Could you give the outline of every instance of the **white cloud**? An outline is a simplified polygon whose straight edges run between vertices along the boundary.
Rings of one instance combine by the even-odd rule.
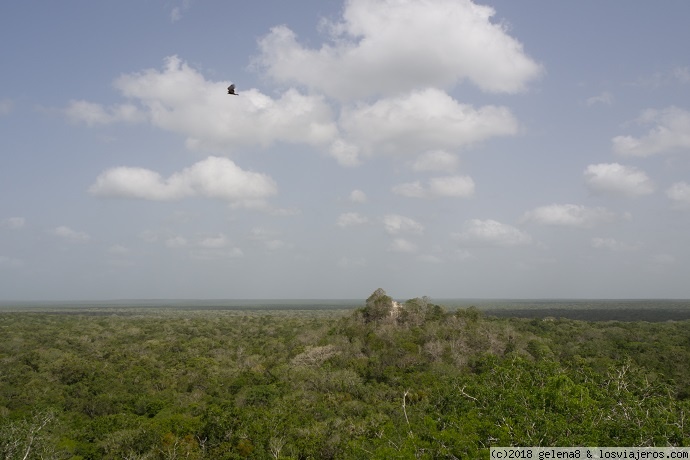
[[[430,179],[429,184],[429,192],[431,196],[442,197],[468,197],[473,195],[475,186],[474,181],[468,176],[448,176],[444,177],[438,177]]]
[[[414,198],[423,198],[428,196],[428,190],[418,181],[406,183],[398,184],[392,188],[393,193],[403,196]]]
[[[358,213],[354,212],[347,212],[349,213],[344,213],[339,216],[336,223],[340,227],[347,227],[360,225],[364,224],[368,222],[368,218]]]
[[[243,170],[228,158],[210,157],[164,179],[156,172],[147,169],[131,167],[118,167],[110,169],[99,175],[94,184],[89,188],[89,192],[95,196],[133,198],[152,200],[173,200],[196,196],[223,200],[235,206],[262,208],[266,206],[266,199],[277,193],[276,183],[268,176],[260,173]]]
[[[645,87],[649,87],[654,89],[678,83],[683,84],[690,83],[690,67],[684,66],[686,67],[678,67],[669,72],[656,72],[648,76],[641,77],[631,84],[632,86]]]
[[[656,154],[690,149],[690,111],[675,107],[669,107],[662,110],[649,109],[643,112],[637,121],[642,125],[654,125],[647,134],[640,137],[626,136],[619,136],[612,138],[614,152],[622,155],[646,157]]]
[[[267,251],[275,251],[286,248],[292,247],[292,245],[279,238],[280,232],[275,231],[260,227],[257,227],[251,230],[249,237],[250,240],[259,241]]]
[[[492,220],[471,219],[465,223],[462,232],[453,234],[452,237],[466,246],[480,247],[484,246],[493,247],[512,247],[532,244],[532,239],[529,235],[515,227]]]
[[[596,237],[591,239],[591,247],[599,249],[605,249],[616,252],[621,252],[634,251],[639,249],[639,244],[633,244],[619,241],[613,238],[606,238]]]
[[[189,252],[189,256],[193,259],[202,260],[208,260],[231,259],[240,258],[244,256],[242,249],[237,247],[217,249],[218,248],[202,248],[194,249]]]
[[[428,181],[428,186],[424,186],[418,181],[400,184],[392,188],[393,192],[403,196],[417,198],[429,198],[444,197],[467,198],[474,194],[475,185],[473,180],[468,176],[447,176],[432,178]]]
[[[172,8],[170,15],[170,19],[172,23],[179,21],[182,17],[184,12],[191,7],[191,0],[181,0],[180,5]]]
[[[362,191],[358,189],[354,189],[350,194],[349,197],[349,201],[353,203],[363,203],[367,202],[367,198],[366,194]]]
[[[269,251],[276,251],[281,249],[286,248],[290,245],[284,241],[279,239],[272,239],[264,242],[264,244],[265,248]]]
[[[586,101],[586,106],[592,106],[598,104],[602,104],[610,106],[613,102],[613,95],[608,92],[603,92],[596,96],[589,97]]]
[[[174,236],[167,238],[165,242],[166,247],[171,248],[181,248],[185,247],[189,244],[188,243],[187,239],[181,236]]]
[[[124,104],[114,105],[106,108],[99,104],[94,103],[82,100],[72,100],[65,110],[65,114],[74,121],[80,121],[85,123],[89,126],[119,122],[127,122],[132,123],[145,121],[145,115],[135,105],[129,104]]]
[[[419,234],[423,233],[424,228],[422,224],[408,217],[395,214],[391,214],[384,216],[383,221],[386,232],[392,235],[396,235],[402,233],[408,233]]]
[[[427,86],[448,88],[464,80],[469,80],[484,91],[513,93],[524,90],[527,82],[539,76],[543,69],[526,55],[521,44],[509,35],[501,24],[492,24],[491,19],[495,12],[492,8],[475,4],[469,0],[429,0],[422,2],[399,0],[376,2],[364,0],[351,0],[346,3],[341,22],[327,24],[331,41],[317,49],[306,48],[298,43],[296,35],[286,26],[276,27],[258,42],[262,53],[256,60],[269,76],[279,81],[300,83],[339,99],[359,98],[377,94],[388,95]]]
[[[139,121],[146,120],[156,127],[187,136],[187,146],[196,149],[204,148],[223,152],[239,146],[269,146],[277,142],[304,143],[315,145],[323,145],[333,142],[338,131],[332,120],[331,110],[321,96],[301,94],[294,89],[289,89],[276,100],[254,89],[240,90],[240,97],[228,97],[225,91],[228,82],[208,81],[198,72],[176,56],[166,58],[164,70],[149,69],[138,73],[122,75],[115,82],[115,86],[126,98],[136,101],[139,105],[126,104],[105,108],[100,105],[84,101],[73,101],[65,111],[69,117],[91,125],[125,121]]]
[[[672,184],[673,185],[667,189],[666,193],[667,197],[677,204],[677,205],[684,206],[690,205],[690,184],[683,181]]]
[[[178,235],[173,235],[166,238],[164,243],[167,248],[179,250],[180,249],[186,249],[190,258],[198,260],[213,260],[239,258],[244,256],[242,249],[237,247],[232,246],[226,235],[221,233],[211,236],[201,236],[191,239]]]
[[[457,148],[467,146],[497,136],[514,135],[517,131],[519,125],[507,107],[487,106],[476,109],[469,105],[459,103],[447,94],[437,89],[427,88],[389,99],[382,99],[372,104],[360,104],[353,108],[344,108],[341,115],[340,123],[348,143],[358,147],[358,151],[350,151],[348,155],[399,154],[407,154],[434,149]]]
[[[21,217],[12,217],[4,219],[0,222],[0,227],[12,229],[20,229],[24,227],[26,223],[25,218]]]
[[[417,252],[417,246],[413,243],[403,238],[395,238],[388,247],[391,252],[412,253]]]
[[[690,67],[686,66],[684,67],[679,67],[675,69],[674,68],[673,75],[679,82],[684,83],[690,83]]]
[[[415,161],[411,163],[411,169],[418,172],[429,171],[438,171],[447,172],[455,170],[458,166],[459,162],[457,156],[442,150],[432,150],[421,154]]]
[[[594,192],[609,193],[617,194],[631,197],[651,194],[654,190],[654,185],[646,173],[634,167],[626,166],[616,163],[609,164],[597,164],[589,165],[584,172],[585,180],[589,188]]]
[[[261,241],[273,238],[278,235],[278,232],[268,229],[261,227],[257,227],[252,229],[250,233],[249,238],[253,240],[259,240]]]
[[[359,147],[342,139],[338,138],[332,143],[329,149],[329,154],[337,160],[340,165],[348,167],[353,167],[361,164],[360,151]]]
[[[614,213],[602,207],[590,208],[581,205],[569,204],[551,204],[553,205],[542,206],[527,212],[523,216],[522,221],[528,221],[543,225],[561,226],[583,228],[589,228],[600,224],[609,223],[617,220],[618,216]]]
[[[172,23],[176,22],[182,18],[182,15],[180,7],[175,7],[171,10],[170,17]]]
[[[440,264],[444,262],[444,261],[441,257],[431,254],[423,254],[419,256],[419,260],[426,263],[433,264]]]
[[[215,236],[210,236],[202,239],[198,244],[201,248],[214,249],[225,248],[229,243],[226,236],[224,234],[220,234]]]
[[[86,232],[76,231],[66,226],[59,226],[52,230],[53,234],[61,238],[74,242],[80,242],[87,241],[91,238]]]

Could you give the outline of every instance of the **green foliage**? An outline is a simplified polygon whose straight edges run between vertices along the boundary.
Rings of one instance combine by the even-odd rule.
[[[389,296],[386,293],[383,289],[379,288],[370,295],[370,297],[366,299],[366,305],[362,310],[362,314],[366,322],[378,321],[390,316],[393,308],[393,299]]]
[[[449,312],[425,298],[412,299],[396,308],[385,292],[376,291],[364,308],[354,313],[190,311],[129,310],[106,316],[101,311],[70,314],[0,313],[0,459],[28,458],[85,459],[396,458],[486,458],[489,446],[526,445],[682,446],[690,444],[690,429],[685,421],[690,410],[690,322],[646,323],[593,323],[562,319],[540,320],[486,318],[476,307]]]

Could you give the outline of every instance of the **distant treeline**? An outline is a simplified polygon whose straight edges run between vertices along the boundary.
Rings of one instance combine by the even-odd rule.
[[[690,320],[690,308],[684,309],[646,308],[642,309],[626,308],[607,309],[593,308],[584,309],[564,308],[530,308],[526,309],[490,309],[484,310],[485,315],[507,318],[513,317],[518,318],[563,318],[586,321],[645,321],[649,322],[680,321]]]

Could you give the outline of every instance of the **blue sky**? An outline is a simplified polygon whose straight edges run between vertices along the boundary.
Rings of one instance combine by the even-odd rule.
[[[690,298],[690,54],[690,3],[683,1],[536,2],[444,0],[330,1],[233,1],[168,0],[107,2],[6,2],[0,5],[0,132],[0,300],[61,300],[155,298],[364,298],[381,286],[393,297],[580,298]],[[228,84],[235,82],[239,96],[226,95]]]

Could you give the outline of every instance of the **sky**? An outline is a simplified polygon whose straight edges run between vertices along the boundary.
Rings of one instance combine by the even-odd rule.
[[[690,15],[690,2],[626,0],[562,2],[498,0],[302,0],[298,3],[281,0],[47,1],[1,2],[0,8],[0,300],[365,298],[379,286],[395,298],[690,298]],[[226,93],[230,83],[236,84],[237,97]]]

